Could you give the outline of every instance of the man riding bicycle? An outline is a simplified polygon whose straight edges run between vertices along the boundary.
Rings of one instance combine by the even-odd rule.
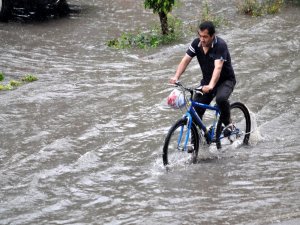
[[[192,100],[205,104],[210,104],[214,97],[216,97],[216,102],[221,110],[220,119],[228,131],[229,132],[234,128],[229,124],[231,123],[230,114],[230,104],[228,100],[234,88],[236,81],[234,71],[232,67],[230,54],[228,50],[226,42],[215,34],[215,28],[212,22],[207,21],[200,24],[198,31],[199,37],[194,40],[189,47],[177,68],[175,75],[170,79],[170,83],[175,84],[184,72],[195,55],[197,57],[201,70],[203,74],[203,78],[200,83],[202,87],[203,95],[196,93]],[[196,108],[197,113],[202,119],[205,109],[201,108]],[[221,149],[221,143],[217,141],[217,147]],[[217,140],[220,135],[220,132],[217,133]]]

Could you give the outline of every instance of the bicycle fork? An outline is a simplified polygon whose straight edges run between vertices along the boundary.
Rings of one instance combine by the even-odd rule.
[[[190,134],[192,123],[192,118],[190,114],[189,113],[185,113],[187,114],[183,117],[186,117],[187,121],[187,124],[186,131],[184,131],[184,127],[186,126],[181,126],[181,128],[177,143],[178,148],[179,150],[183,150],[186,151],[187,151],[187,147]],[[184,144],[182,149],[180,147],[181,142],[183,137],[184,132],[186,133],[185,138]]]

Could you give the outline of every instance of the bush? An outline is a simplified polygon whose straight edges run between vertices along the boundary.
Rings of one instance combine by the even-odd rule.
[[[261,16],[267,14],[274,14],[279,12],[282,7],[284,3],[284,0],[264,0],[260,1],[256,0],[239,0],[237,6],[239,11],[247,15],[256,16],[254,17]]]
[[[266,14],[275,14],[279,12],[282,7],[284,3],[284,0],[268,0],[265,4],[265,10]]]
[[[118,37],[108,41],[107,44],[110,47],[118,49],[135,48],[146,49],[151,48],[155,48],[161,45],[165,44],[169,44],[174,42],[180,39],[183,34],[182,29],[182,24],[180,20],[176,18],[170,14],[168,15],[169,27],[169,32],[166,36],[162,34],[158,25],[153,26],[151,30],[147,32],[139,32],[141,31],[130,33],[123,33]]]
[[[202,22],[205,21],[209,21],[213,22],[213,24],[217,27],[221,27],[219,26],[222,26],[220,25],[225,23],[225,19],[223,17],[215,15],[216,14],[213,14],[207,2],[206,0],[203,4],[202,16],[201,18]]]
[[[27,75],[21,79],[23,82],[31,82],[39,80],[38,79],[36,76],[29,74]]]
[[[32,82],[37,80],[39,79],[35,76],[30,74],[27,75],[20,79],[22,80],[10,80],[8,84],[4,84],[0,83],[0,91],[3,90],[11,90],[23,84],[25,83],[23,82]],[[0,73],[0,81],[3,81],[4,79],[4,75],[1,71]]]
[[[262,8],[260,4],[257,0],[241,0],[239,1],[238,2],[238,11],[239,11],[247,15],[256,16],[261,16],[262,14]]]
[[[9,83],[10,86],[15,87],[20,86],[22,83],[19,81],[13,80],[12,79]]]
[[[3,81],[4,79],[4,75],[1,71],[0,73],[0,81]]]

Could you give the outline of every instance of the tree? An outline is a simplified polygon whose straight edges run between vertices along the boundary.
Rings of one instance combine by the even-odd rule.
[[[168,35],[169,33],[169,28],[167,16],[169,12],[171,12],[173,7],[175,3],[175,0],[144,0],[144,2],[145,8],[152,9],[154,13],[159,15],[161,26],[162,34],[164,35]]]

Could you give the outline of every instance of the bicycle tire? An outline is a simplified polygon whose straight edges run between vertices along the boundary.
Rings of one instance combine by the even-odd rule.
[[[236,123],[239,129],[240,129],[242,134],[244,134],[242,137],[242,142],[247,145],[249,143],[251,127],[251,119],[250,114],[248,109],[243,103],[239,102],[235,102],[230,105],[230,110],[231,118],[234,125]],[[222,131],[222,124],[220,120],[218,122],[217,128],[217,132],[221,133]],[[238,111],[240,110],[241,112]],[[238,114],[241,113],[240,115]]]
[[[189,137],[189,143],[191,143],[191,138],[193,137],[193,141],[194,147],[193,145],[194,152],[190,153],[179,148],[178,144],[178,139],[179,133],[178,133],[182,127],[186,132],[187,128],[187,118],[181,118],[170,128],[164,142],[162,158],[163,158],[163,165],[165,166],[174,164],[183,159],[183,160],[187,159],[191,157],[192,164],[197,162],[198,153],[199,149],[199,137],[197,129],[195,124],[193,122],[192,124]],[[185,133],[182,138],[184,139],[185,137]]]

